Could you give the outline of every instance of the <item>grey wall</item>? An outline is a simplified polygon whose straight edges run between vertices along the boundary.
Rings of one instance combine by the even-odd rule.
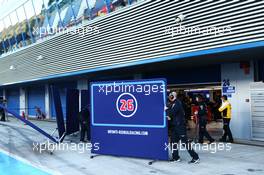
[[[229,100],[232,106],[232,111],[231,128],[233,135],[235,138],[244,139],[251,139],[251,117],[250,108],[251,102],[245,100],[250,99],[250,83],[254,82],[254,72],[253,65],[251,62],[250,72],[249,74],[245,74],[243,69],[240,68],[240,64],[238,63],[232,63],[230,64],[223,64],[221,69],[222,79],[222,80],[226,79],[225,80],[229,79],[230,81],[230,85],[235,87],[236,91]]]

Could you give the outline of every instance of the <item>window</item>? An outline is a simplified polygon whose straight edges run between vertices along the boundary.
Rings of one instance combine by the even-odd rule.
[[[20,7],[16,10],[16,11],[20,27],[19,32],[20,33],[19,36],[20,34],[23,40],[24,38],[23,45],[25,46],[31,43],[31,41],[29,29],[29,24],[27,20],[25,12],[23,6],[22,6]]]
[[[27,1],[24,5],[25,10],[25,14],[29,23],[29,28],[30,36],[34,37],[33,38],[33,42],[35,42],[35,39],[37,39],[39,35],[37,34],[39,33],[34,32],[32,32],[37,30],[39,26],[38,25],[38,21],[35,15],[35,12],[33,6],[32,1]]]
[[[111,11],[110,9],[111,13],[113,11],[115,11],[124,7],[128,5],[128,0],[110,0],[110,7]]]

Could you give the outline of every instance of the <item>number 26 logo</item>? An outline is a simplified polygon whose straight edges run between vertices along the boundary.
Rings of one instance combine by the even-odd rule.
[[[117,98],[116,103],[116,108],[118,113],[122,116],[126,118],[132,117],[136,112],[138,107],[137,98],[136,100],[135,96],[130,93],[123,93]]]
[[[134,100],[132,99],[124,100],[126,99],[120,99],[121,106],[120,107],[120,111],[134,111]]]

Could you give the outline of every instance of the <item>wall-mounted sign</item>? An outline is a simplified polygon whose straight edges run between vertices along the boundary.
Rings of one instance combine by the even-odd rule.
[[[226,94],[235,93],[235,87],[233,86],[226,86],[222,88],[223,93]]]

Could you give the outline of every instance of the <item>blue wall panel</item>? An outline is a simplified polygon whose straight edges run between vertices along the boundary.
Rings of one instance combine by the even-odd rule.
[[[32,87],[28,88],[28,95],[27,100],[28,98],[28,114],[32,117],[36,117],[36,112],[35,108],[36,106],[40,108],[41,111],[45,113],[45,87],[43,86],[39,86],[37,87]]]
[[[6,97],[7,95],[6,99],[7,97],[7,108],[8,108],[12,111],[18,113],[19,113],[20,109],[19,110],[20,106],[20,95],[18,87],[17,89],[8,89],[7,92]]]
[[[62,82],[64,83],[58,83],[53,85],[57,88],[58,88],[60,95],[62,107],[63,113],[63,117],[66,118],[66,97],[67,89],[76,89],[77,87],[77,82]],[[51,96],[50,100],[51,98],[51,104],[50,102],[51,108],[51,116],[54,120],[56,116],[54,105],[53,99]]]

